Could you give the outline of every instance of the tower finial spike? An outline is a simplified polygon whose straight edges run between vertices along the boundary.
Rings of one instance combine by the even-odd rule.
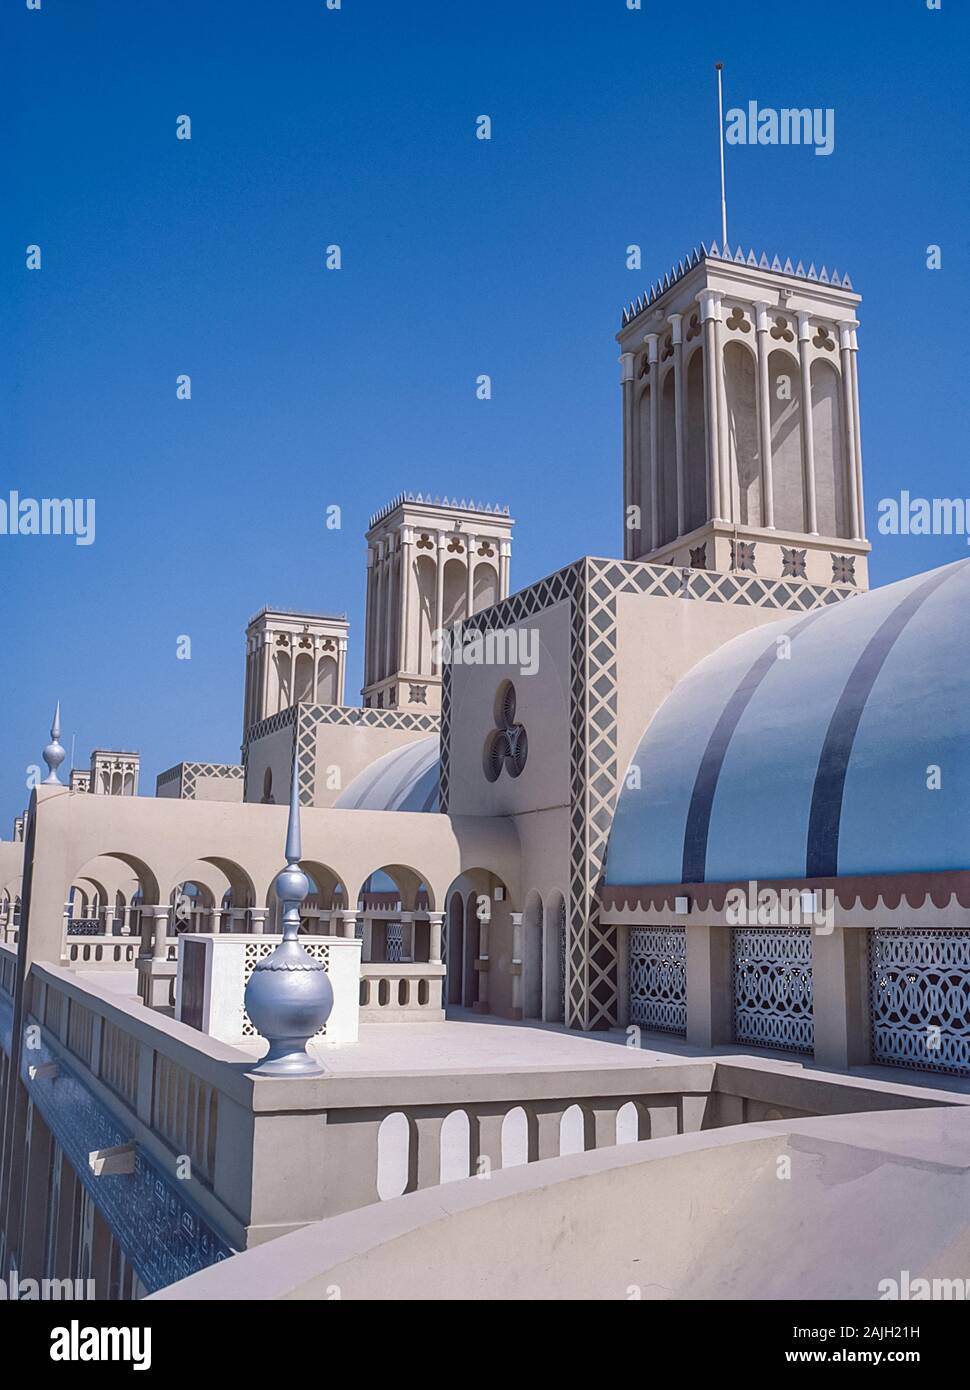
[[[299,796],[299,761],[297,744],[294,740],[294,747],[291,776],[290,801],[286,840],[284,853],[288,865],[299,865],[302,853]]]
[[[59,741],[60,731],[60,705],[57,701],[51,728],[51,742],[44,748],[42,757],[47,764],[49,771],[48,776],[44,780],[44,784],[61,785],[57,774],[57,770],[65,759],[66,753]]]

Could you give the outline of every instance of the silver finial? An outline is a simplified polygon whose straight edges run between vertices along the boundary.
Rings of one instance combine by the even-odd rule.
[[[60,706],[58,701],[56,705],[51,731],[51,741],[43,750],[43,757],[49,769],[49,774],[44,780],[45,785],[50,784],[61,785],[57,774],[57,770],[63,762],[66,756],[66,752],[59,742],[60,732]]]
[[[286,866],[275,878],[274,885],[283,913],[283,940],[272,953],[255,966],[245,990],[245,1008],[256,1030],[270,1043],[269,1050],[254,1069],[261,1074],[281,1077],[322,1075],[324,1069],[306,1052],[306,1044],[324,1025],[333,1008],[333,990],[324,965],[308,956],[299,940],[300,906],[310,889],[310,882],[300,866],[301,846],[298,757],[294,747],[288,822],[285,849]]]
[[[295,751],[292,765],[289,810],[287,832],[284,853],[288,867],[298,867],[302,855],[299,796],[298,758]]]

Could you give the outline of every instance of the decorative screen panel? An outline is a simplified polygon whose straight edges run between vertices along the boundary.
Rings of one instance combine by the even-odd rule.
[[[885,928],[869,931],[869,952],[872,1059],[877,1062],[960,1075],[970,1075],[970,930]]]
[[[812,941],[810,927],[760,928],[735,928],[733,934],[734,987],[735,991],[734,1036],[738,1043],[809,1053],[813,1051]]]
[[[686,1035],[686,934],[684,926],[648,926],[631,930],[630,951],[630,1022],[655,1030]]]
[[[243,979],[243,988],[247,985],[257,963],[271,954],[276,948],[279,942],[247,942],[245,948]],[[330,970],[330,947],[326,942],[304,940],[300,944],[310,957],[323,963],[325,969]],[[244,1006],[242,1028],[243,1036],[247,1038],[257,1036],[256,1030]],[[327,1028],[326,1022],[313,1036],[318,1037],[325,1036]]]

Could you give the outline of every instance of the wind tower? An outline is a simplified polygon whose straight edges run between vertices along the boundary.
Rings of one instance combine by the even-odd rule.
[[[345,672],[349,626],[345,616],[322,615],[293,610],[264,607],[251,618],[246,628],[246,662],[243,733],[244,744],[250,727],[296,703],[343,705]]]
[[[373,517],[367,534],[367,608],[363,706],[387,709],[440,710],[440,649],[434,634],[508,596],[512,521],[508,508],[408,494],[401,494]]]
[[[858,296],[847,275],[714,244],[701,245],[623,312],[619,335],[623,411],[624,557],[662,564],[803,580],[822,585],[868,587],[857,364]]]

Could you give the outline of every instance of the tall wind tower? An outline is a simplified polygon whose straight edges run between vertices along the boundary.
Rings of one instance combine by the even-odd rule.
[[[367,535],[367,612],[363,704],[367,707],[437,711],[440,707],[440,646],[434,634],[508,596],[512,522],[508,509],[409,494],[402,494],[373,517]]]
[[[866,588],[869,545],[865,538],[857,360],[858,296],[847,275],[714,244],[701,246],[623,312],[619,335],[623,412],[625,557],[663,564]]]

